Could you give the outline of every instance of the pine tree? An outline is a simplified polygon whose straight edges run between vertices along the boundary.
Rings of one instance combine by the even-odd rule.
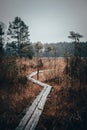
[[[81,57],[81,51],[80,38],[84,37],[80,34],[79,33],[75,33],[74,31],[71,31],[70,34],[71,35],[67,37],[71,39],[72,39],[75,45],[74,46],[74,54],[76,57],[79,56]]]
[[[70,36],[67,37],[70,38],[73,40],[74,44],[74,58],[71,59],[70,67],[71,71],[72,77],[79,79],[80,83],[80,89],[81,87],[81,76],[82,66],[81,53],[82,47],[81,49],[80,38],[84,37],[81,35],[81,34],[73,32],[72,30],[70,33]]]
[[[8,38],[10,35],[10,39],[11,43],[13,41],[16,43],[18,52],[18,55],[21,56],[21,44],[25,44],[25,43],[29,42],[29,38],[30,34],[29,36],[28,26],[23,22],[25,21],[22,21],[20,17],[15,17],[13,22],[9,22],[9,26],[7,34],[8,34]]]

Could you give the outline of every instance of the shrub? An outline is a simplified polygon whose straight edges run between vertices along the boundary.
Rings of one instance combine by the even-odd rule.
[[[15,82],[18,75],[18,69],[16,64],[16,60],[15,57],[4,57],[2,63],[0,65],[0,81],[1,85],[3,83],[14,83]]]
[[[26,76],[22,76],[18,78],[18,83],[23,84],[23,85],[27,83],[27,77]]]

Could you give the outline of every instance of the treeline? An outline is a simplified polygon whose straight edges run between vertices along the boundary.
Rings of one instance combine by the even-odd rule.
[[[72,43],[66,42],[58,42],[60,43],[55,43],[43,44],[43,48],[44,48],[41,55],[44,57],[55,57],[53,56],[60,57],[65,57],[66,56],[66,52],[67,50],[67,55],[68,57],[73,56],[74,56],[75,50],[75,44],[73,41]],[[86,52],[87,48],[87,42],[80,42],[79,45],[81,49],[80,52],[82,57],[87,57],[87,50]]]
[[[41,46],[40,53],[39,51],[40,56],[45,57],[62,57],[66,56],[66,52],[67,52],[67,56],[71,56],[74,55],[76,42],[76,38],[75,41],[70,43],[66,42],[52,43],[43,43],[39,42],[33,43],[30,42],[30,35],[29,28],[25,23],[20,17],[15,17],[13,21],[9,22],[9,25],[7,30],[6,32],[6,27],[4,23],[2,22],[0,22],[0,57],[4,56],[2,55],[8,56],[27,57],[32,59],[32,57],[37,55],[36,48],[36,44],[39,44]],[[82,57],[87,57],[87,52],[86,54],[87,46],[87,42],[79,42],[78,39],[80,39],[78,32],[76,35],[77,35],[77,42],[79,43],[80,51]],[[71,32],[73,36],[74,32]],[[72,38],[72,37],[68,37],[71,38]]]

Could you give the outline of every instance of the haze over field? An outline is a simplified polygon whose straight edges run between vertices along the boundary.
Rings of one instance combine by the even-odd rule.
[[[30,32],[30,36],[31,42],[39,41],[44,42],[54,42],[65,41],[69,41],[68,37],[67,36],[69,35],[69,31],[73,31],[81,33],[84,37],[82,40],[85,41],[87,40],[87,29],[86,31],[87,23],[87,0],[13,0],[0,0],[0,21],[3,21],[7,26],[9,22],[9,21],[13,21],[14,17],[18,16],[22,18],[29,27]]]

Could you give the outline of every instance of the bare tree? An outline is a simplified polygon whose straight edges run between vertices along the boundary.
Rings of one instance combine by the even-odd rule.
[[[40,58],[40,54],[39,56],[40,52],[40,51],[43,47],[41,42],[39,41],[36,43],[35,44],[36,56],[36,60],[37,64],[36,62],[37,66],[37,79],[39,79],[39,70],[41,66],[41,62],[42,62]]]
[[[54,55],[54,68],[56,71],[56,55],[57,51],[55,46],[53,46],[53,50],[52,48]]]

